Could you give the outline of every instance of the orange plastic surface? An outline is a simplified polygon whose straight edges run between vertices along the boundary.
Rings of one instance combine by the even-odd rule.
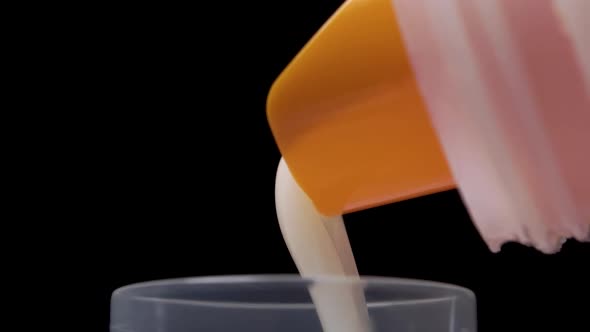
[[[267,114],[272,131],[283,157],[296,180],[323,215],[337,215],[453,188],[454,182],[420,95],[406,54],[390,0],[352,0],[345,3],[303,49],[275,82],[268,97]]]

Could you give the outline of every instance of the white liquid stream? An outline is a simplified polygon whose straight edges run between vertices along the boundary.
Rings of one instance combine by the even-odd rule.
[[[327,217],[320,215],[309,198],[297,184],[283,159],[281,159],[277,172],[275,193],[277,214],[282,233],[293,260],[302,276],[307,277],[331,275],[358,277],[358,272],[344,224],[341,216]],[[324,331],[329,332],[357,332],[370,331],[370,325],[363,290],[359,285],[353,286],[349,284],[324,284],[320,283],[310,288],[310,293]]]

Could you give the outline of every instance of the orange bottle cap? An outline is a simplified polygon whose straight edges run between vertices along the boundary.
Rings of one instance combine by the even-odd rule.
[[[320,212],[326,215],[337,215],[453,188],[454,182],[422,99],[406,54],[391,0],[366,0],[362,1],[349,1],[342,6],[303,49],[275,82],[268,97],[267,113],[270,125],[280,150],[292,174]]]

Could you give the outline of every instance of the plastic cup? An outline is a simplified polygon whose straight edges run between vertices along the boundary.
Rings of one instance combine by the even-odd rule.
[[[373,277],[352,278],[348,277],[328,277],[306,278],[294,275],[275,276],[237,276],[203,277],[146,282],[123,287],[113,293],[111,307],[111,332],[186,332],[207,331],[230,332],[268,332],[272,331],[291,332],[318,332],[323,330],[309,293],[310,287],[324,287],[332,289],[358,287],[364,291],[373,332],[387,331],[406,332],[412,331],[445,332],[476,332],[476,299],[470,290],[452,285],[428,281]]]

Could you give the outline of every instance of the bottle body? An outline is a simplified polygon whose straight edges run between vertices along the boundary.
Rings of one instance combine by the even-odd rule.
[[[564,238],[574,237],[583,241],[590,233],[590,154],[586,145],[590,142],[590,79],[588,66],[590,39],[579,37],[582,26],[590,23],[590,4],[585,1],[528,1],[394,0],[398,20],[413,69],[429,113],[459,189],[475,223],[492,249],[497,251],[502,243],[511,240],[533,245],[545,252],[556,251]]]

